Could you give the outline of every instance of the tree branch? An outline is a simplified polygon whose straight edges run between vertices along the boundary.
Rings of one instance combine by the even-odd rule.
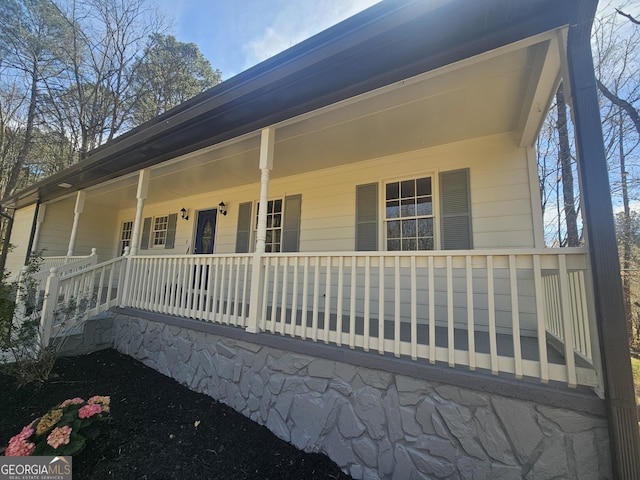
[[[604,84],[598,80],[596,80],[599,89],[605,97],[615,105],[625,110],[633,122],[636,129],[640,135],[640,116],[638,112],[635,107],[625,100],[620,98],[609,90],[607,88]]]
[[[616,9],[616,12],[620,15],[628,19],[633,23],[639,25],[640,25],[640,20],[638,20],[631,15],[624,12],[618,9]]]

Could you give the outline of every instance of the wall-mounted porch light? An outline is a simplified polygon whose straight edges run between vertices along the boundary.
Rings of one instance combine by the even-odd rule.
[[[181,218],[186,221],[189,218],[187,214],[187,210],[183,207],[180,211],[181,214]]]
[[[227,211],[225,203],[221,201],[218,206],[218,209],[221,214],[226,216],[227,215]]]

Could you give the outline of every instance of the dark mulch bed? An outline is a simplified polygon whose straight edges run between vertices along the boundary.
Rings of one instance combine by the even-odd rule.
[[[333,462],[323,455],[304,453],[274,436],[271,432],[228,407],[205,395],[196,393],[134,360],[113,350],[106,350],[88,355],[57,360],[52,379],[41,385],[32,384],[17,390],[13,378],[0,373],[0,453],[4,450],[9,440],[33,419],[42,415],[50,408],[68,398],[111,395],[111,422],[103,428],[102,435],[73,459],[73,476],[74,480],[127,479],[297,479],[348,479]]]

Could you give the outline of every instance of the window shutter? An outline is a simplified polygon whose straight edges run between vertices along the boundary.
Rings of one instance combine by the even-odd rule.
[[[249,202],[239,204],[236,243],[236,253],[248,253],[250,244],[251,223],[252,203]]]
[[[173,249],[175,245],[175,241],[177,221],[177,213],[168,215],[168,219],[167,234],[164,249]]]
[[[145,250],[149,248],[149,243],[151,227],[152,219],[151,217],[146,217],[143,222],[143,228],[141,240],[140,245],[140,250]]]
[[[301,195],[285,196],[284,211],[283,226],[281,250],[283,252],[299,252],[300,230],[301,204]]]
[[[446,250],[461,250],[472,249],[472,226],[470,192],[469,169],[458,170],[440,173],[441,218],[442,232],[442,247]]]
[[[378,251],[378,183],[361,185],[356,186],[356,245],[355,247],[356,251]]]

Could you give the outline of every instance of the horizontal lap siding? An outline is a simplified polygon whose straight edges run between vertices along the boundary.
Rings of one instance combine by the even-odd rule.
[[[504,134],[395,155],[287,177],[279,177],[277,151],[269,187],[269,199],[282,198],[288,195],[302,194],[300,252],[352,251],[355,246],[355,203],[356,185],[417,177],[432,173],[436,182],[438,172],[466,168],[470,169],[473,234],[473,244],[476,249],[532,247],[534,238],[531,217],[531,202],[525,151],[517,147],[511,135]],[[143,255],[192,253],[197,210],[215,208],[220,201],[224,201],[229,215],[217,217],[215,244],[215,253],[235,253],[238,207],[240,203],[258,201],[260,185],[256,184],[163,202],[145,205],[143,217],[177,213],[182,206],[188,210],[189,221],[178,219],[174,249],[149,249],[138,252]],[[135,218],[135,199],[131,200],[131,208],[118,213],[116,232],[111,235],[114,253],[121,222]],[[252,228],[255,224],[255,206],[252,215]],[[252,231],[252,248],[256,238]]]
[[[87,201],[82,215],[81,215],[74,253],[76,255],[82,255],[89,254],[92,248],[96,248],[100,262],[114,258],[115,254],[113,249],[114,231],[118,231],[119,236],[120,225],[117,221],[117,212],[107,208],[101,207],[93,206]],[[73,217],[73,210],[71,213]]]
[[[139,255],[177,255],[193,253],[193,240],[197,218],[198,210],[216,209],[222,200],[227,205],[227,216],[217,214],[214,247],[214,253],[235,253],[238,212],[240,203],[255,200],[259,193],[259,186],[250,185],[228,190],[224,190],[162,202],[145,204],[143,214],[144,218],[178,213],[174,249],[152,248],[137,251]],[[133,198],[130,209],[121,210],[117,216],[117,233],[113,238],[117,243],[123,221],[133,221],[135,217],[135,200]],[[188,221],[180,218],[179,210],[184,207],[187,211]]]
[[[35,205],[20,209],[15,212],[10,242],[13,248],[8,254],[5,267],[11,276],[12,275],[19,273],[23,266],[25,260],[32,227],[36,210]]]
[[[80,216],[74,251],[74,255],[90,255],[92,248],[96,248],[100,261],[105,261],[113,257],[114,251],[113,245],[115,237],[114,230],[119,228],[116,219],[118,214],[112,209],[91,205],[89,193],[83,212]],[[67,254],[74,217],[75,197],[47,204],[44,222],[42,226],[37,248],[40,250],[44,249],[44,256],[59,256]]]
[[[67,254],[71,232],[73,224],[75,203],[75,197],[70,197],[65,199],[47,204],[44,221],[41,229],[40,236],[37,248],[44,251],[44,256],[63,256]],[[80,252],[78,249],[78,254],[88,254],[91,252]],[[81,220],[79,227],[83,226]],[[99,238],[97,234],[95,239]]]

